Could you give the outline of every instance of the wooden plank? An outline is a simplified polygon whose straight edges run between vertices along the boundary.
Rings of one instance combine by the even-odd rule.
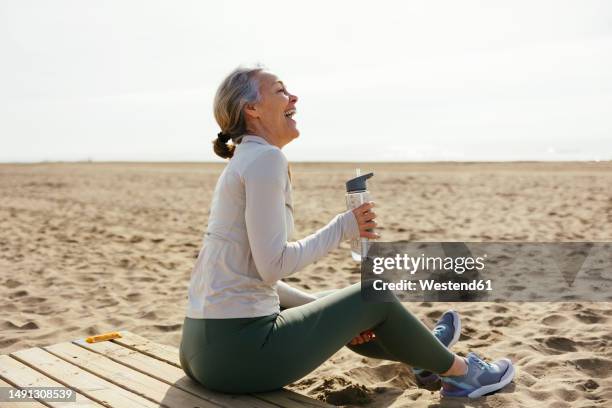
[[[0,408],[26,408],[25,402],[0,402]],[[46,406],[36,401],[29,401],[27,407],[30,408],[46,408]],[[0,380],[0,387],[5,387],[20,388],[8,383],[1,379]]]
[[[29,387],[62,387],[66,386],[46,376],[42,373],[30,367],[7,355],[0,355],[0,378],[9,382],[18,388]],[[47,401],[43,402],[48,406],[55,408],[73,407],[86,408],[97,408],[103,406],[95,402],[78,393],[77,393],[75,402],[57,402]],[[19,407],[25,407],[24,403],[17,403]],[[27,404],[34,404],[32,401]]]
[[[67,342],[45,347],[44,349],[58,357],[116,385],[164,406],[171,407],[188,407],[217,408],[224,406],[207,401],[164,382],[111,360],[100,354],[90,351],[71,343]]]
[[[276,408],[278,406],[248,395],[234,395],[218,393],[207,389],[187,377],[182,369],[163,361],[129,348],[124,347],[113,342],[107,341],[90,344],[83,340],[75,340],[73,343],[93,352],[99,353],[116,362],[132,368],[143,373],[212,402],[222,405],[234,408]]]
[[[57,357],[42,349],[38,348],[32,348],[11,353],[11,356],[23,363],[31,367],[35,368],[54,380],[64,385],[72,388],[91,399],[107,407],[135,407],[158,408],[159,404],[153,402],[113,384]]]
[[[279,390],[280,391],[252,394],[252,395],[264,400],[286,408],[328,408],[333,406],[319,400],[311,398],[305,395],[285,389]]]
[[[120,331],[121,338],[110,340],[113,342],[129,348],[133,349],[157,359],[161,360],[180,368],[180,363],[178,349],[167,345],[158,344],[138,335],[135,334],[128,331]]]
[[[122,338],[110,340],[113,342],[143,353],[176,366],[180,368],[179,353],[178,349],[170,346],[155,343],[143,337],[128,331],[120,331]],[[308,407],[332,407],[329,404],[286,389],[283,389],[278,391],[265,393],[253,393],[251,395],[259,399],[272,403],[281,407],[293,408]]]

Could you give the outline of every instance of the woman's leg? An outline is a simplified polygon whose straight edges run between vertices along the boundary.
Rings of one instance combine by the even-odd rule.
[[[388,351],[382,347],[381,343],[374,339],[368,342],[360,344],[354,345],[348,344],[345,346],[354,352],[363,356],[371,358],[388,360],[393,361],[399,361],[398,358],[393,355]],[[317,298],[321,298],[336,292],[339,289],[333,289],[314,293],[313,295],[317,297]]]
[[[356,284],[325,294],[318,300],[302,306],[283,311],[280,316],[285,322],[276,333],[280,336],[287,335],[294,327],[294,322],[299,322],[303,331],[317,329],[329,334],[335,340],[343,338],[341,345],[345,345],[360,332],[371,329],[375,332],[377,339],[375,340],[384,358],[422,367],[437,372],[445,372],[453,363],[454,354],[448,351],[435,337],[426,326],[413,315],[396,299],[396,302],[365,302],[361,295],[361,283]],[[318,336],[317,341],[335,343],[330,339]],[[313,349],[324,348],[323,345],[314,345]],[[352,327],[359,327],[351,331]]]
[[[372,329],[377,337],[376,341],[399,361],[438,373],[447,371],[453,364],[455,356],[438,341],[424,324],[417,319],[399,302],[371,303],[362,300],[360,284],[356,283],[305,305],[284,310],[280,314],[251,319],[221,319],[206,323],[211,325],[203,339],[202,350],[187,358],[191,373],[207,387],[221,391],[238,393],[267,391],[280,388],[301,378],[315,369],[362,331]],[[231,325],[230,330],[223,329],[223,325]]]

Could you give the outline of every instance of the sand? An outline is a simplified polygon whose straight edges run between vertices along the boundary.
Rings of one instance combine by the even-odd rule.
[[[69,164],[0,165],[0,354],[124,328],[173,347],[179,344],[189,278],[206,223],[211,194],[222,166],[215,164],[165,164],[83,163]],[[308,376],[289,387],[295,390],[339,405],[379,407],[600,407],[612,405],[612,308],[611,303],[409,303],[405,305],[430,325],[450,306],[458,310],[463,318],[464,330],[455,350],[463,354],[472,349],[487,358],[510,357],[519,371],[513,384],[502,392],[476,401],[441,399],[439,393],[416,389],[411,371],[401,363],[363,358],[345,348]],[[370,186],[377,205],[383,240],[440,241],[612,241],[612,163],[430,164],[360,164],[361,169],[377,173]],[[311,233],[344,209],[343,182],[353,175],[354,164],[292,164],[297,237]],[[346,243],[326,257],[285,280],[311,292],[342,287],[359,281],[359,267],[350,259]]]

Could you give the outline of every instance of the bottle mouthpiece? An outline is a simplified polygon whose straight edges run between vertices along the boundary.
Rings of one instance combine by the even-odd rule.
[[[367,190],[367,179],[371,178],[375,174],[371,172],[367,174],[356,177],[346,182],[346,187],[347,193],[363,191]]]

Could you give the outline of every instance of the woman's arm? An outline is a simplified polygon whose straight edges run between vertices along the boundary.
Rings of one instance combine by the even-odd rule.
[[[270,149],[259,156],[248,166],[243,177],[245,185],[246,201],[245,218],[248,238],[255,265],[264,282],[271,284],[299,270],[305,266],[321,258],[339,245],[341,241],[359,237],[359,229],[356,218],[350,210],[333,218],[331,222],[313,234],[294,242],[287,242],[284,193],[287,180],[287,162],[280,149]]]
[[[291,286],[285,282],[279,280],[277,283],[277,292],[279,297],[280,305],[285,308],[290,308],[300,306],[311,302],[317,299],[317,297],[313,295],[303,291]]]

